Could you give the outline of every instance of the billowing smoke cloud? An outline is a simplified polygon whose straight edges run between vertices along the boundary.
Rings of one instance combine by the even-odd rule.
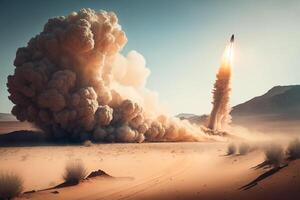
[[[150,72],[145,66],[145,61],[142,55],[134,51],[130,52],[126,57],[119,53],[127,41],[126,34],[122,31],[115,13],[103,11],[99,12],[89,9],[82,9],[78,13],[74,12],[67,16],[49,19],[42,32],[30,40],[27,46],[18,49],[14,63],[16,67],[14,74],[8,77],[8,90],[10,94],[9,98],[15,105],[11,112],[21,121],[26,120],[34,123],[52,137],[58,139],[66,139],[72,141],[83,141],[88,139],[98,142],[132,142],[155,141],[195,141],[204,140],[208,138],[199,127],[194,126],[185,121],[181,121],[160,115],[161,111],[158,105],[157,94],[144,87]]]
[[[213,90],[213,108],[210,115],[208,127],[209,128],[213,130],[220,130],[230,122],[231,120],[230,112],[231,110],[229,103],[230,95],[231,87],[230,89],[231,72],[232,46],[232,42],[225,50],[221,64],[221,65],[218,72],[216,76],[216,79]]]

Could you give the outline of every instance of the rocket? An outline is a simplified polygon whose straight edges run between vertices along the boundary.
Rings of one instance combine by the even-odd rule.
[[[234,41],[234,35],[233,33],[230,39],[230,43],[233,43]]]

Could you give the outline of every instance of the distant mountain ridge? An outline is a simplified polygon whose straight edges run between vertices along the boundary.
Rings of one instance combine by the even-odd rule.
[[[13,114],[5,113],[0,113],[0,121],[16,121],[18,120],[14,117],[16,116],[11,115]]]
[[[276,86],[272,88],[265,94],[254,98],[246,102],[233,107],[231,114],[233,117],[237,116],[270,115],[275,115],[284,117],[295,118],[300,118],[300,85],[292,85],[288,86]]]
[[[232,108],[231,114],[233,117],[233,122],[244,124],[243,120],[250,120],[257,121],[262,119],[266,121],[277,120],[300,120],[300,85],[289,85],[287,86],[276,86],[272,88],[264,94],[260,96],[255,97],[243,103],[237,105]],[[205,123],[208,117],[207,115],[201,115],[187,114],[183,113],[176,116],[181,119],[186,119],[193,123],[201,124]]]

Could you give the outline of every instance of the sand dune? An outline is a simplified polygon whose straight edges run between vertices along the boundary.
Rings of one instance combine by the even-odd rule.
[[[24,178],[25,190],[37,190],[56,185],[62,182],[62,176],[65,164],[68,160],[81,159],[89,171],[101,169],[116,177],[127,177],[127,179],[105,179],[101,177],[85,181],[76,186],[22,195],[19,199],[93,199],[97,200],[104,199],[141,199],[145,200],[162,199],[270,199],[296,199],[300,197],[300,193],[298,189],[300,185],[300,175],[299,170],[300,160],[293,161],[285,168],[261,181],[255,186],[248,190],[238,190],[242,186],[247,184],[266,171],[268,169],[250,169],[264,160],[263,154],[259,149],[244,156],[225,156],[227,144],[223,143],[145,143],[143,144],[106,144],[94,145],[90,147],[72,146],[21,147],[0,148],[0,170],[10,170],[18,173]],[[55,190],[59,193],[51,193]]]

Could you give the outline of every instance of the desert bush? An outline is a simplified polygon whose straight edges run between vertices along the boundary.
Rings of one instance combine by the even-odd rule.
[[[92,146],[92,142],[90,140],[86,140],[83,142],[83,146],[88,147]]]
[[[1,173],[0,176],[0,199],[11,199],[17,196],[22,193],[23,187],[23,182],[21,178],[17,175],[12,173]]]
[[[284,153],[283,149],[280,145],[274,144],[267,146],[264,151],[265,155],[266,162],[270,165],[274,167],[279,167],[282,163],[283,165],[284,157]]]
[[[291,141],[290,142],[287,148],[287,154],[289,158],[294,159],[300,158],[300,142],[298,138],[296,139],[295,139]]]
[[[239,146],[239,154],[243,155],[247,154],[250,150],[250,145],[249,145],[246,143],[241,143]]]
[[[227,148],[227,155],[231,155],[236,153],[236,145],[234,143],[230,143]]]
[[[70,161],[66,166],[64,176],[63,174],[63,179],[64,179],[66,183],[77,184],[87,176],[87,171],[82,162],[80,161]]]

